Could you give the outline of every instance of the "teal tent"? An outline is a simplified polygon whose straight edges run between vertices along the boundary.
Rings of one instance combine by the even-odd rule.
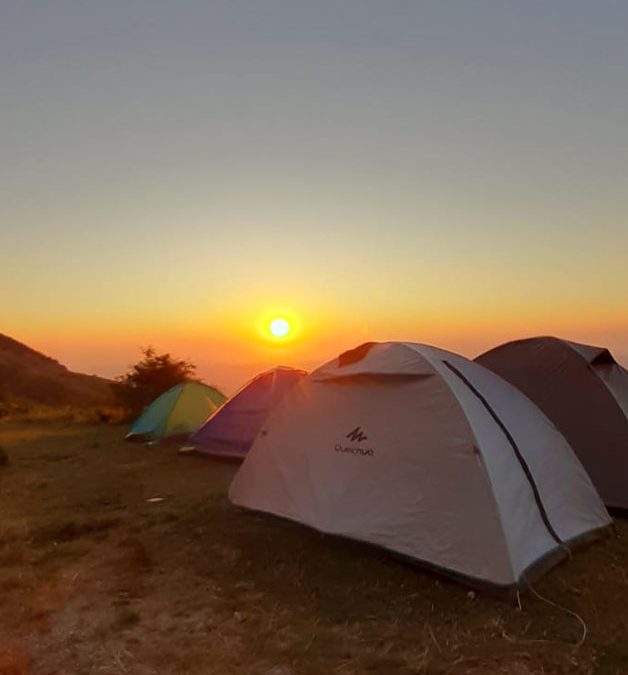
[[[226,399],[224,395],[214,388],[199,382],[186,382],[173,387],[154,400],[135,421],[126,437],[127,440],[151,441],[174,436],[185,436],[197,430],[203,423]]]

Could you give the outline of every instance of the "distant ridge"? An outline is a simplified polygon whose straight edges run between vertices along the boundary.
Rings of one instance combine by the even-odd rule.
[[[71,406],[85,408],[112,403],[111,382],[105,378],[72,372],[57,361],[0,332],[0,402],[13,402],[27,404],[40,404],[48,406]]]

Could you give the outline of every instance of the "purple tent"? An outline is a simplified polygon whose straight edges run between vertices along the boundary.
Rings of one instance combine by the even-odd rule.
[[[236,458],[244,458],[271,409],[278,403],[285,393],[307,375],[305,371],[284,367],[278,367],[258,375],[242,387],[216,411],[210,416],[202,427],[189,438],[189,443],[200,453]]]

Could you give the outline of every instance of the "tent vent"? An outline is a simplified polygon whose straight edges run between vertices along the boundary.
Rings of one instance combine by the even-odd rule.
[[[338,367],[344,367],[362,360],[376,343],[374,342],[367,342],[355,348],[341,353],[338,358]]]
[[[612,365],[617,363],[608,349],[603,349],[599,354],[592,359],[591,365],[606,365],[604,364]]]

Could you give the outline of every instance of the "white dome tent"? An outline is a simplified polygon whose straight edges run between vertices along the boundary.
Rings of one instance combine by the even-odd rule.
[[[533,567],[543,568],[575,541],[610,524],[610,519],[591,482],[567,442],[531,401],[502,379],[468,359],[432,347],[409,343],[367,343],[320,367],[291,390],[268,417],[232,484],[229,497],[235,504],[289,518],[328,533],[368,542],[467,580],[508,587],[519,586]]]

